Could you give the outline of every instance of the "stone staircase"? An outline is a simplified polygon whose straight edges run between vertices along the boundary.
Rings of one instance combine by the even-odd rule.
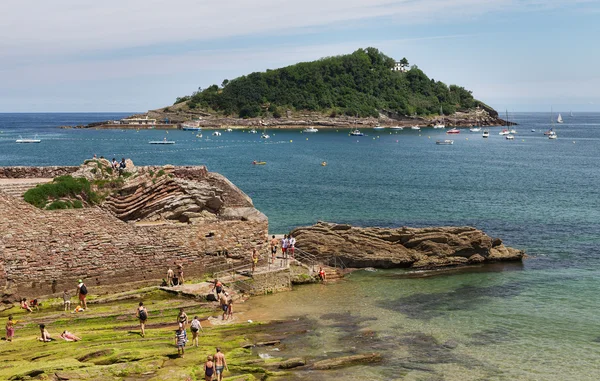
[[[17,198],[22,198],[23,194],[28,190],[34,187],[39,184],[46,183],[53,179],[0,179],[0,191]]]
[[[328,282],[337,281],[343,279],[343,274],[341,274],[339,270],[333,267],[327,266],[322,266],[324,271],[325,271],[326,281]]]

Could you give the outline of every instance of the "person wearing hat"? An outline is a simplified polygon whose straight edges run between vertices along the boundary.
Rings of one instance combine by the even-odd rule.
[[[86,295],[87,297],[88,291],[86,286],[81,279],[78,280],[77,292],[79,300],[81,305],[84,310],[87,310]]]

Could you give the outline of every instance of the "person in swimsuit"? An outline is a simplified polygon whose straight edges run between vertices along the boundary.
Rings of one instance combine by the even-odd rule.
[[[141,336],[145,338],[145,326],[148,316],[148,312],[145,306],[143,306],[143,302],[139,302],[139,305],[136,311],[136,317],[139,319],[141,331]]]
[[[257,248],[256,250],[256,246],[253,250],[251,259],[252,261],[252,273],[254,273],[254,272],[258,263],[259,258]]]
[[[195,316],[190,325],[193,337],[192,342],[193,346],[195,342],[195,346],[198,347],[199,343],[198,335],[200,330],[204,331],[203,330],[200,321],[197,316]]]
[[[178,275],[178,283],[179,285],[183,285],[184,281],[183,267],[183,263],[181,263],[177,265]]]
[[[9,314],[8,319],[8,320],[6,324],[6,341],[8,342],[12,342],[14,335],[15,330],[16,320],[13,320],[13,316]]]
[[[226,292],[224,292],[220,294],[220,297],[219,302],[223,312],[222,320],[226,320],[226,317],[228,309],[228,293]]]
[[[272,259],[272,263],[276,262],[275,261],[278,244],[279,241],[275,238],[275,235],[273,235],[271,240],[270,243]]]
[[[222,381],[223,377],[223,372],[225,368],[229,371],[225,358],[224,354],[221,351],[219,347],[216,348],[216,353],[214,357],[217,379],[216,381]]]
[[[220,293],[223,292],[223,284],[217,279],[214,280],[213,288],[211,289],[211,293],[214,291],[216,291],[216,299],[219,300]]]
[[[178,316],[177,321],[180,325],[182,325],[185,330],[185,327],[188,322],[188,317],[183,308],[180,308],[180,312]]]
[[[45,342],[49,342],[53,340],[50,336],[44,324],[41,324],[39,325],[41,337],[38,338],[39,341]]]
[[[234,318],[231,316],[233,315],[232,308],[233,300],[231,294],[228,298],[227,311],[227,320]]]
[[[27,310],[29,312],[33,312],[33,310],[32,310],[27,302],[26,298],[22,298],[22,300],[20,302],[20,307],[23,309]]]
[[[167,286],[169,286],[170,287],[174,285],[173,280],[174,276],[174,272],[170,267],[167,272]]]
[[[321,266],[318,274],[318,275],[321,281],[324,282],[326,281],[326,277],[325,272]]]
[[[207,358],[207,360],[204,365],[205,379],[205,381],[213,381],[214,377],[215,370],[215,366],[213,360],[213,356],[209,355]]]
[[[61,333],[60,337],[66,341],[73,342],[79,341],[82,339],[77,336],[66,330]]]

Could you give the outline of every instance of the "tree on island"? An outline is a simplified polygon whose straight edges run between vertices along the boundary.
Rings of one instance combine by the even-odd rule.
[[[251,118],[272,116],[276,118],[282,116],[283,110],[320,112],[326,115],[342,115],[364,117],[379,117],[380,112],[392,112],[402,115],[433,115],[439,113],[440,105],[448,115],[458,110],[467,110],[479,104],[468,90],[454,85],[450,87],[441,82],[430,79],[415,65],[404,73],[393,72],[396,61],[373,47],[360,49],[350,54],[325,58],[311,62],[304,62],[282,68],[253,73],[230,80],[224,80],[221,87],[214,85],[194,93],[186,100],[190,109],[199,109],[220,115],[235,115],[242,118]],[[408,67],[408,60],[404,57],[399,63]]]

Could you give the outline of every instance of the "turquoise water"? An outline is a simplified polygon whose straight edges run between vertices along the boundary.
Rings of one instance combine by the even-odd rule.
[[[302,287],[294,292],[253,299],[250,305],[281,306],[268,314],[279,318],[310,315],[309,324],[318,329],[299,342],[296,350],[315,357],[357,346],[357,351],[376,350],[386,353],[386,360],[380,365],[339,372],[334,376],[307,375],[307,379],[420,379],[513,380],[597,380],[600,333],[600,320],[597,316],[600,254],[600,203],[599,190],[600,114],[579,114],[556,128],[559,138],[554,142],[541,135],[549,126],[547,114],[516,114],[518,135],[512,143],[497,134],[501,128],[492,128],[489,140],[467,130],[450,138],[456,140],[453,146],[436,146],[435,140],[448,138],[443,132],[432,130],[398,132],[365,130],[369,137],[349,137],[346,130],[302,134],[298,131],[269,131],[273,139],[262,141],[258,135],[235,131],[210,140],[196,138],[191,132],[74,130],[59,130],[56,126],[116,118],[122,115],[62,114],[0,114],[0,165],[76,165],[95,154],[109,157],[131,157],[135,164],[207,165],[210,170],[224,174],[253,198],[256,206],[268,215],[272,232],[284,232],[295,226],[311,224],[320,219],[362,225],[396,226],[473,225],[503,239],[508,245],[523,249],[531,256],[522,266],[486,267],[472,271],[418,278],[409,277],[402,271],[361,272],[350,275],[347,281],[335,285]],[[36,132],[43,143],[35,145],[20,145],[13,142],[20,135],[31,138]],[[177,142],[172,146],[151,146],[147,141],[166,137]],[[363,336],[348,334],[372,329],[377,335],[367,341]],[[266,166],[252,166],[252,160],[267,160]]]

